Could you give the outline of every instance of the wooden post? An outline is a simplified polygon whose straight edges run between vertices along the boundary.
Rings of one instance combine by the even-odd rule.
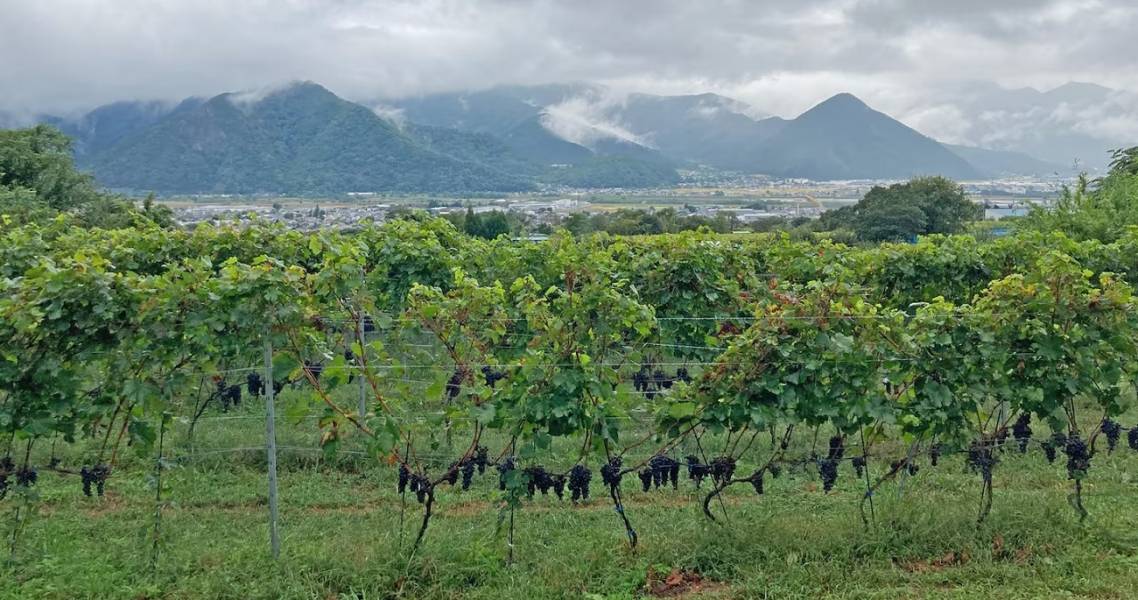
[[[270,519],[269,525],[272,559],[279,560],[280,544],[278,528],[277,465],[277,451],[275,435],[275,416],[273,366],[272,362],[273,352],[271,341],[266,341],[264,349],[265,373],[266,421],[266,439],[268,482],[268,492]]]
[[[365,362],[363,358],[363,353],[366,352],[366,342],[365,338],[366,334],[363,328],[361,311],[359,316],[356,320],[357,336],[360,346],[360,356],[356,357],[357,366],[359,367],[359,389],[358,412],[361,419],[367,416],[367,388],[368,384],[364,368]]]

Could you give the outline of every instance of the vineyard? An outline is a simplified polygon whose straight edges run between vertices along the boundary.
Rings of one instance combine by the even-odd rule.
[[[832,560],[854,571],[883,556],[904,573],[937,576],[975,560],[960,544],[977,544],[1014,568],[1053,560],[1047,552],[1079,538],[1132,584],[1135,554],[1132,474],[1138,462],[1138,418],[1133,381],[1138,370],[1138,229],[1111,243],[1027,233],[986,242],[967,236],[930,236],[917,243],[858,247],[769,236],[700,232],[642,237],[556,235],[544,243],[470,239],[442,220],[396,220],[350,232],[302,233],[267,224],[241,228],[83,230],[60,222],[0,228],[0,512],[6,540],[4,573],[41,596],[147,596],[258,597],[336,595],[371,597],[535,596],[516,585],[534,578],[556,580],[536,596],[627,595],[656,589],[742,595],[809,595],[809,585],[835,594],[852,576],[819,571]],[[104,587],[77,591],[44,573],[66,568]],[[742,563],[768,564],[776,551],[780,568],[800,579],[740,573]],[[906,596],[870,570],[862,584],[886,597]],[[107,548],[114,528],[128,532],[130,550]],[[256,565],[273,576],[226,571],[226,565]],[[192,579],[208,571],[227,573],[212,587]],[[745,592],[727,587],[732,578],[761,580]],[[376,570],[365,576],[346,567],[352,556]],[[1086,586],[1075,594],[1127,594]]]

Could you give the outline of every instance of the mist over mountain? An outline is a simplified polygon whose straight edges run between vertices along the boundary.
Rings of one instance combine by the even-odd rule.
[[[171,102],[122,101],[70,118],[47,116],[36,119],[56,126],[74,138],[77,162],[113,189],[170,193],[336,193],[374,191],[455,193],[481,191],[510,192],[551,184],[578,187],[648,187],[678,183],[677,169],[700,167],[781,177],[816,179],[900,179],[933,173],[963,180],[1015,175],[1048,175],[1063,171],[1062,164],[1019,151],[960,144],[944,145],[846,93],[833,96],[793,119],[766,116],[761,109],[718,94],[677,95],[617,94],[601,86],[582,84],[501,87],[467,93],[451,93],[353,103],[314,83],[305,82],[265,89]],[[1103,100],[1114,93],[1098,86],[1070,85],[1043,94],[1062,106]],[[991,95],[993,110],[1010,110],[1042,95],[1032,89]],[[1072,134],[1052,133],[1056,140]]]

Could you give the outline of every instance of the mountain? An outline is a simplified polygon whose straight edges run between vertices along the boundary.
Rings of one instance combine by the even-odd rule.
[[[1138,95],[1089,83],[1071,82],[1047,91],[1030,88],[1006,89],[991,83],[978,83],[942,93],[943,105],[955,116],[951,140],[956,143],[996,150],[1021,152],[1053,164],[1063,165],[1065,171],[1072,171],[1077,161],[1079,169],[1102,169],[1106,167],[1111,149],[1133,146],[1138,140]]]
[[[1069,172],[1071,168],[1037,159],[1021,152],[992,150],[962,145],[942,144],[948,149],[965,160],[979,171],[985,177],[995,178],[1016,175],[1047,176]]]
[[[756,171],[776,176],[815,179],[902,179],[920,175],[941,175],[957,179],[974,179],[981,175],[973,166],[934,140],[925,136],[884,114],[872,109],[851,94],[843,93],[832,97],[785,124],[781,129],[765,142],[753,158],[753,167]]]
[[[149,190],[165,193],[300,193],[304,192],[333,193],[360,191],[510,191],[528,189],[532,185],[523,178],[471,160],[469,156],[451,156],[417,140],[363,106],[339,98],[321,86],[311,83],[298,83],[259,98],[241,94],[223,94],[202,102],[186,105],[121,137],[108,147],[100,147],[83,162],[105,186],[118,189]]]
[[[745,104],[730,98],[711,93],[695,95],[665,96],[642,94],[631,94],[625,102],[609,112],[609,118],[623,126],[663,154],[677,160],[735,170],[744,170],[750,166],[746,157],[756,152],[761,145],[785,125],[785,120],[778,118],[755,119],[760,114]]]

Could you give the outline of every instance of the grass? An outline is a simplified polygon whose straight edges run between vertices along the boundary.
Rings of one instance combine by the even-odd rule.
[[[1084,497],[1092,516],[1082,525],[1066,502],[1070,489],[1061,460],[1048,466],[1037,447],[1028,454],[1006,453],[995,472],[995,506],[985,525],[975,525],[979,477],[964,470],[960,455],[945,457],[938,468],[927,464],[903,485],[887,482],[875,499],[876,526],[864,528],[857,506],[864,487],[844,462],[836,490],[824,495],[811,469],[767,480],[766,494],[757,498],[745,484],[728,489],[716,524],[700,514],[700,496],[685,479],[678,490],[640,492],[634,475],[624,479],[627,512],[640,535],[641,545],[633,552],[595,474],[592,501],[577,507],[540,495],[516,513],[515,561],[507,565],[506,537],[493,473],[480,477],[470,492],[442,489],[422,548],[409,552],[422,511],[412,497],[404,506],[394,489],[394,469],[347,456],[327,460],[314,452],[283,451],[280,481],[282,556],[277,564],[269,558],[265,478],[259,453],[207,454],[164,471],[164,503],[157,563],[152,565],[155,504],[149,458],[131,457],[112,476],[105,499],[82,497],[77,478],[43,472],[12,561],[0,568],[0,598],[485,598],[489,599],[634,598],[644,595],[647,575],[679,569],[700,574],[706,583],[688,598],[1129,598],[1138,587],[1138,454],[1126,448],[1096,456]],[[259,444],[262,422],[251,417],[203,424],[194,451]],[[281,426],[281,446],[313,446],[313,425]],[[0,527],[10,535],[16,507],[28,514],[23,498],[12,494],[0,504]],[[171,456],[191,452],[183,431],[172,433]]]

